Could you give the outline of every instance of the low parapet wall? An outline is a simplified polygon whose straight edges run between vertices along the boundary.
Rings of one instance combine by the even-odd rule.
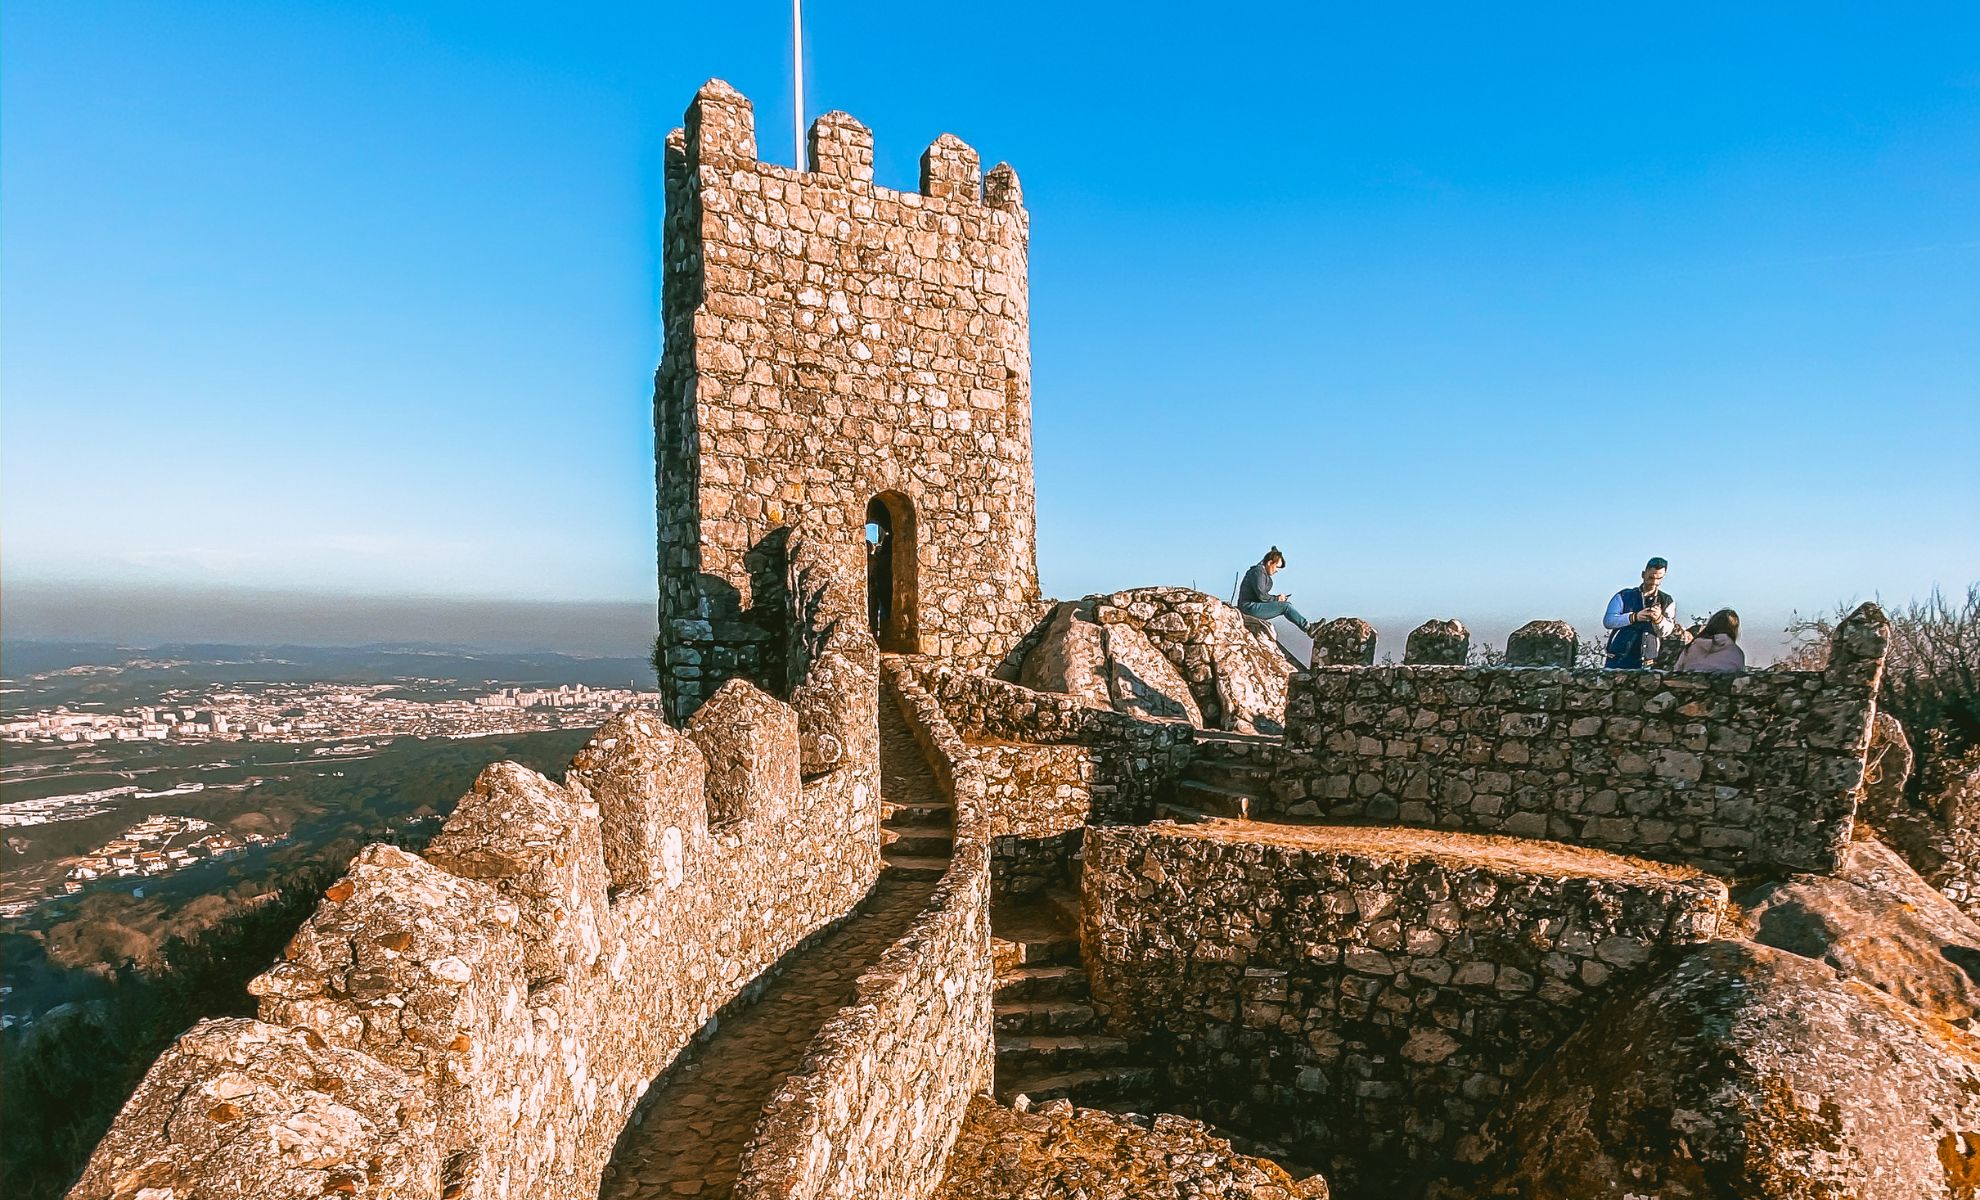
[[[250,986],[261,999],[259,1021],[203,1021],[161,1056],[92,1156],[73,1197],[177,1196],[266,1200],[334,1194],[499,1200],[595,1196],[615,1140],[642,1093],[716,1013],[792,949],[854,909],[880,872],[876,653],[862,623],[820,625],[808,662],[830,665],[795,681],[803,712],[732,679],[679,731],[649,711],[615,716],[578,755],[563,785],[507,762],[486,769],[423,856],[375,845],[360,854],[273,967]],[[816,560],[809,583],[840,591],[861,586],[858,573]],[[824,733],[838,753],[819,755]]]
[[[1317,668],[1294,678],[1290,696],[1286,739],[1266,813],[1468,830],[1559,840],[1734,872],[1833,869],[1851,834],[1889,625],[1881,611],[1867,603],[1841,624],[1828,668],[1821,672],[1701,673],[1419,666]]]
[[[920,1200],[936,1189],[972,1096],[989,1088],[993,1060],[988,857],[982,779],[938,707],[905,668],[888,663],[892,691],[940,783],[954,798],[956,821],[953,859],[928,904],[905,935],[857,983],[857,997],[815,1037],[803,1065],[770,1100],[746,1155],[734,1195],[740,1200],[804,1200],[876,1197]]]
[[[1192,729],[1174,722],[1144,720],[1112,711],[1089,707],[1066,695],[1041,692],[959,668],[932,658],[902,659],[922,688],[936,701],[959,735],[971,746],[1079,746],[1093,753],[1091,784],[1111,788],[1103,820],[1143,821],[1151,817],[1156,799],[1188,763],[1193,747]],[[993,804],[989,809],[994,832],[1012,832],[1037,822],[1033,816]],[[1066,829],[1084,822],[1083,812],[1077,823],[1067,819]],[[1046,757],[1032,756],[1030,762],[1046,762]]]
[[[1163,1069],[1170,1094],[1213,1120],[1290,1146],[1298,1158],[1327,1165],[1329,1180],[1370,1196],[1477,1157],[1477,1133],[1507,1086],[1530,1067],[1536,1054],[1576,1027],[1602,997],[1641,974],[1665,948],[1712,937],[1726,905],[1725,884],[1698,872],[1574,847],[1426,831],[1217,822],[1086,831],[1082,941],[1094,992],[1112,1032],[1130,1038]]]
[[[902,662],[959,733],[961,750],[973,763],[982,782],[994,878],[999,893],[1031,891],[1067,880],[1079,847],[1080,832],[1087,824],[1140,823],[1153,818],[1156,802],[1168,793],[1195,751],[1190,728],[1173,722],[1150,721],[1084,705],[1070,696],[1041,692],[922,657]]]

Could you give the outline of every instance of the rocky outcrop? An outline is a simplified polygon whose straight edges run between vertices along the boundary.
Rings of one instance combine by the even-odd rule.
[[[1069,694],[1095,707],[1110,707],[1112,700],[1108,682],[1107,658],[1101,627],[1092,620],[1092,604],[1081,602],[1059,603],[1043,624],[1043,632],[1023,658],[1016,681],[1033,690]]]
[[[1274,734],[1282,729],[1288,680],[1297,668],[1269,633],[1252,629],[1238,610],[1205,594],[1182,588],[1141,588],[1061,604],[1021,643],[1019,660],[1001,668],[999,673],[1037,691],[1070,694],[1088,705],[1148,718],[1185,720],[1194,725]]]
[[[1932,746],[1925,747],[1925,769],[1914,787],[1913,772],[1921,760],[1900,723],[1887,712],[1877,712],[1865,761],[1864,797],[1858,815],[1865,830],[1886,844],[1932,886],[1959,906],[1968,917],[1980,921],[1980,749],[1964,756],[1932,756]]]
[[[951,1155],[948,1177],[934,1200],[1249,1200],[1325,1200],[1331,1192],[1320,1175],[1298,1180],[1271,1161],[1242,1154],[1198,1122],[1166,1113],[1147,1119],[1082,1108],[1060,1099],[1023,1113],[980,1097],[976,1099]]]
[[[1799,875],[1761,887],[1739,898],[1759,942],[1826,963],[1846,978],[1858,980],[1935,1017],[1972,1028],[1980,1015],[1980,929],[1891,850],[1876,841],[1854,841],[1835,876]]]
[[[1935,799],[1935,808],[1950,836],[1950,855],[1932,880],[1971,917],[1980,921],[1980,749],[1969,753],[1956,767],[1947,786]]]
[[[1562,1045],[1507,1105],[1494,1133],[1495,1152],[1483,1186],[1454,1188],[1451,1195],[1566,1198],[1581,1200],[1765,1198],[1772,1200],[1970,1200],[1980,1188],[1980,1042],[1804,956],[1749,943],[1715,942],[1690,955],[1667,976],[1608,1005]]]
[[[1138,628],[1131,624],[1118,622],[1102,626],[1107,657],[1109,688],[1114,709],[1131,715],[1156,719],[1181,719],[1200,727],[1204,718],[1188,687],[1176,669]]]
[[[1875,714],[1865,759],[1864,794],[1859,810],[1860,818],[1880,829],[1907,808],[1906,790],[1913,771],[1915,756],[1901,723],[1888,712],[1879,711]]]

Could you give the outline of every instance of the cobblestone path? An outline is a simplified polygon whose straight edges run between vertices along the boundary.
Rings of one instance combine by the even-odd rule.
[[[855,978],[904,933],[933,891],[934,881],[925,877],[930,860],[921,856],[905,869],[891,859],[856,915],[803,951],[777,974],[754,1001],[724,1015],[711,1039],[688,1050],[652,1085],[621,1137],[600,1189],[601,1200],[661,1200],[674,1197],[725,1198],[731,1195],[741,1156],[766,1101],[779,1084],[800,1065],[806,1048],[824,1022],[853,999]],[[891,696],[881,697],[882,803],[890,810],[905,806],[926,812],[948,804]]]

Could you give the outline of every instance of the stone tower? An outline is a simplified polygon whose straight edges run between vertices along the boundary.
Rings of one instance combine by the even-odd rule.
[[[874,185],[872,133],[843,112],[822,115],[810,128],[808,171],[758,162],[750,102],[720,80],[702,87],[667,146],[663,300],[665,347],[655,392],[662,687],[674,716],[688,714],[724,679],[741,674],[775,690],[783,683],[784,535],[794,520],[869,549],[869,618],[882,647],[984,665],[1006,652],[1036,617],[1038,597],[1030,420],[1026,217],[1016,172],[1001,164],[984,177],[975,150],[945,134],[922,154],[919,192],[899,192]]]

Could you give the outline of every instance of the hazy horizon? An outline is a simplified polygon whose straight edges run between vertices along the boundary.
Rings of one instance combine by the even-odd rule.
[[[11,641],[123,644],[138,647],[185,643],[261,646],[288,644],[326,647],[408,643],[515,652],[538,651],[584,656],[647,658],[657,629],[657,600],[565,601],[467,597],[345,594],[288,590],[70,583],[9,582],[0,587],[0,638]],[[1370,621],[1379,631],[1378,653],[1400,656],[1406,634],[1426,619],[1455,617],[1465,622],[1475,642],[1503,646],[1507,632],[1531,619],[1565,619],[1586,637],[1595,636],[1607,591],[1573,611],[1496,612],[1462,601],[1390,611],[1322,610],[1326,616],[1353,615]],[[1782,630],[1793,610],[1743,610],[1743,642],[1757,666],[1772,660],[1787,640]],[[1801,615],[1825,615],[1838,605],[1876,597],[1867,593],[1799,607]],[[1672,586],[1685,615],[1705,612]],[[1913,597],[1885,595],[1885,603],[1902,604]]]

